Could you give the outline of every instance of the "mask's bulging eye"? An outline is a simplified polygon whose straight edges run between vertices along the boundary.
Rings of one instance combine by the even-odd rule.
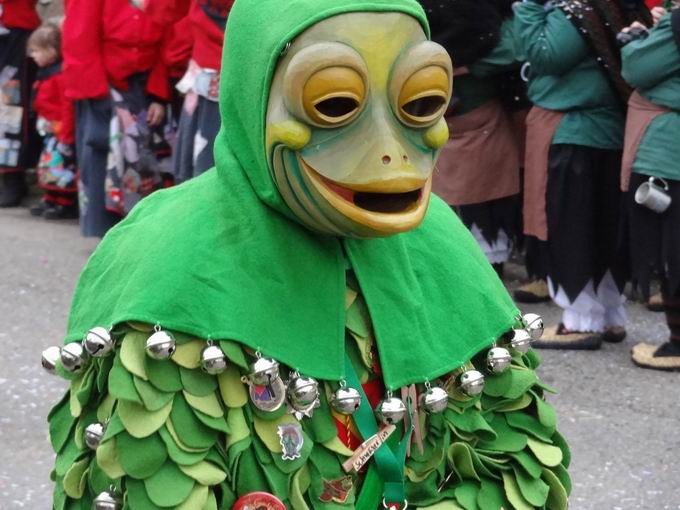
[[[351,121],[360,111],[365,100],[366,92],[366,87],[363,79],[359,73],[350,67],[338,67],[325,68],[313,74],[307,81],[303,90],[303,105],[305,112],[312,122],[322,127],[337,127]]]
[[[398,96],[398,107],[400,116],[406,124],[416,127],[422,127],[432,124],[442,115],[448,99],[449,91],[449,78],[445,69],[439,66],[432,65],[418,70],[405,81]]]

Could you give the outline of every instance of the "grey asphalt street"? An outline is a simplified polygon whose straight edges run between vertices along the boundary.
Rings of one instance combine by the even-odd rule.
[[[655,510],[680,509],[680,425],[680,374],[645,371],[632,366],[628,351],[636,341],[663,342],[667,334],[662,315],[650,313],[639,304],[629,303],[630,316],[629,337],[622,345],[607,345],[599,352],[590,353],[543,351],[542,378],[562,392],[551,399],[558,409],[561,430],[571,443],[573,451],[572,476],[575,484],[570,507],[575,510]],[[40,350],[50,345],[60,343],[65,330],[70,298],[77,276],[96,244],[96,240],[81,238],[75,222],[51,223],[30,217],[26,209],[0,211],[0,510],[28,509],[47,510],[51,508],[49,473],[53,458],[47,439],[46,416],[52,404],[57,402],[66,386],[63,381],[45,374],[39,364]],[[543,304],[530,310],[542,314],[550,324],[558,318],[557,309]],[[510,275],[522,274],[517,267]]]

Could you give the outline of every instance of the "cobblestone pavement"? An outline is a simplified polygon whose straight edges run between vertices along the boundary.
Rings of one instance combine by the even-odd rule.
[[[607,345],[599,352],[589,353],[544,351],[541,375],[550,384],[560,389],[561,393],[551,399],[558,409],[561,430],[572,444],[573,460],[571,471],[574,482],[571,508],[575,510],[655,510],[680,509],[680,466],[674,463],[680,455],[680,411],[679,400],[680,374],[662,373],[637,369],[629,360],[629,350],[636,341],[663,342],[667,334],[661,314],[652,314],[639,304],[629,303],[630,316],[629,337],[622,345]],[[51,508],[49,475],[53,458],[47,439],[46,416],[51,405],[59,399],[65,387],[63,382],[44,373],[39,364],[40,351],[47,346],[60,343],[65,330],[67,312],[77,276],[97,240],[80,238],[75,222],[49,223],[29,216],[25,208],[0,213],[0,510],[47,510]],[[542,305],[532,308],[551,323],[559,317],[553,306]],[[510,271],[511,277],[522,273],[516,266]]]

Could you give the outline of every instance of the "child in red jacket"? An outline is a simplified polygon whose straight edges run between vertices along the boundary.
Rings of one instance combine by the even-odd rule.
[[[38,131],[43,137],[43,148],[38,167],[38,176],[39,184],[45,191],[41,201],[30,210],[32,215],[53,219],[74,218],[78,217],[77,196],[77,181],[74,154],[74,107],[72,101],[66,97],[61,57],[61,28],[54,23],[45,23],[31,34],[27,44],[28,54],[36,63],[39,68],[37,79],[34,85],[33,108],[38,117],[37,124]]]

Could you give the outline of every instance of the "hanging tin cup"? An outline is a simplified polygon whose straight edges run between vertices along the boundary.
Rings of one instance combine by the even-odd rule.
[[[648,181],[640,185],[635,193],[635,202],[659,214],[665,212],[670,206],[672,200],[669,194],[669,185],[663,178],[655,177],[650,177]]]

